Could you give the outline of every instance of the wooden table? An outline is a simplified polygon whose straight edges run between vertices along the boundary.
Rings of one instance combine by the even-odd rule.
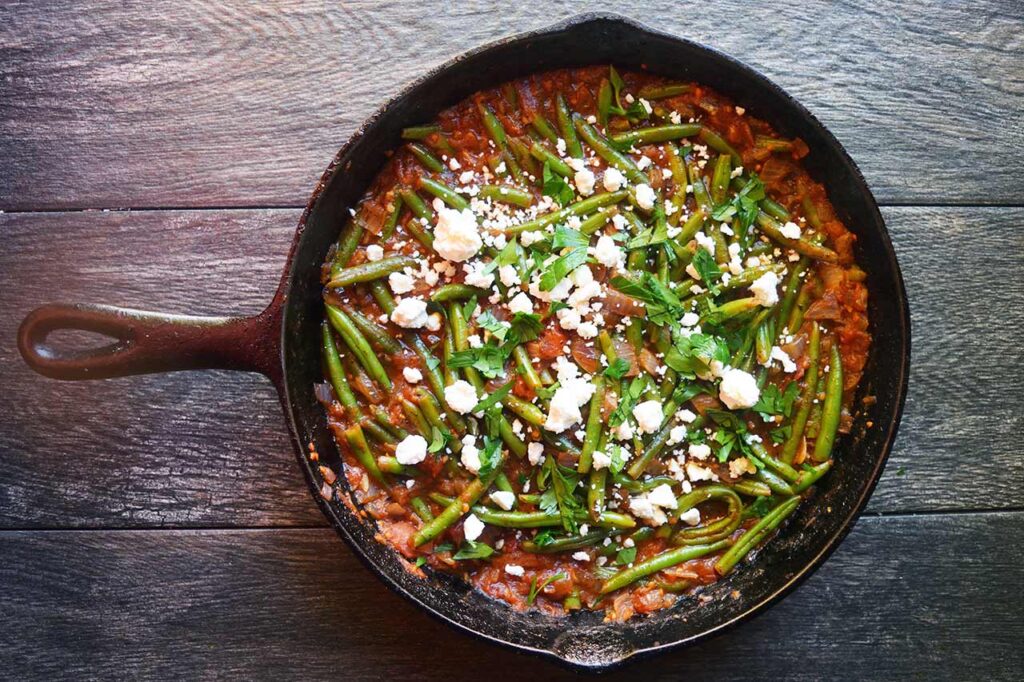
[[[585,7],[436,0],[418,3],[226,3],[4,3],[0,21],[0,393],[0,676],[17,679],[50,677],[429,679],[548,679],[568,674],[553,664],[478,642],[438,624],[386,589],[351,555],[318,514],[295,465],[273,389],[261,377],[227,373],[192,373],[88,383],[57,383],[34,375],[21,363],[13,344],[16,323],[34,306],[51,300],[86,301],[192,313],[255,313],[269,298],[306,196],[327,162],[360,121],[426,66],[509,32],[542,26]],[[627,667],[613,679],[1021,678],[1024,569],[1024,463],[1021,456],[1024,300],[1024,8],[1015,0],[951,4],[914,2],[708,2],[695,6],[645,0],[621,8],[638,19],[723,49],[754,65],[803,101],[850,149],[880,201],[903,266],[913,310],[914,352],[910,394],[899,440],[867,513],[825,567],[780,605],[714,641]]]

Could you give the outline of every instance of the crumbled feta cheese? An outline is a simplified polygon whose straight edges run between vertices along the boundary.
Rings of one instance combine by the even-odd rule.
[[[403,370],[403,375],[406,381],[410,383],[417,383],[422,380],[423,376],[421,371],[419,369],[411,367],[405,367]]]
[[[781,234],[786,238],[795,240],[800,238],[802,233],[800,226],[794,222],[788,220],[780,229]]]
[[[797,370],[797,366],[788,354],[778,346],[773,346],[770,352],[770,360],[774,359],[779,361],[785,373],[795,373]]]
[[[619,426],[615,427],[613,431],[614,435],[617,440],[628,440],[632,438],[634,433],[632,425],[627,421],[623,421]]]
[[[507,287],[513,287],[519,285],[521,281],[517,269],[512,265],[504,265],[499,268],[499,277],[503,285]]]
[[[426,302],[417,298],[405,298],[400,301],[392,312],[390,316],[391,321],[401,327],[410,329],[421,328],[428,323],[427,306]]]
[[[590,170],[585,168],[574,173],[574,184],[581,195],[588,196],[592,194],[594,190],[596,179],[595,174]]]
[[[729,367],[722,372],[722,381],[719,393],[719,397],[730,410],[750,408],[758,401],[760,394],[756,379],[750,374],[742,370]]]
[[[506,511],[511,510],[515,502],[515,494],[510,491],[495,491],[488,496],[497,506]]]
[[[584,339],[591,339],[597,337],[599,332],[596,323],[589,321],[579,323],[576,331],[579,336]]]
[[[464,380],[458,380],[450,385],[445,387],[444,392],[445,401],[452,409],[460,414],[465,414],[471,412],[475,405],[479,402],[475,388],[468,382]]]
[[[599,450],[592,453],[592,464],[595,470],[607,469],[611,464],[611,457],[604,452]]]
[[[447,260],[459,262],[467,260],[475,255],[483,245],[479,232],[476,218],[471,210],[465,209],[458,211],[443,206],[438,212],[438,218],[434,233],[434,248],[441,256]]]
[[[739,106],[735,106],[735,113],[740,116],[744,115],[746,110],[743,107]]]
[[[459,182],[464,185],[471,183],[474,179],[474,174],[472,170],[466,170],[459,175]]]
[[[688,452],[689,456],[699,460],[705,460],[711,455],[711,449],[709,445],[701,443],[694,443],[689,445]]]
[[[699,273],[696,269],[692,262],[686,265],[685,271],[691,278],[697,280],[701,280],[701,277]]]
[[[586,379],[574,378],[563,381],[551,399],[549,413],[544,424],[544,428],[555,433],[559,433],[582,421],[582,416],[579,408],[589,400],[596,387]]]
[[[651,503],[657,506],[670,509],[676,507],[677,501],[669,485],[663,483],[648,492],[647,496]]]
[[[588,552],[580,550],[572,554],[572,558],[577,561],[586,562],[592,560]]]
[[[478,539],[482,533],[486,525],[474,514],[470,514],[465,520],[463,524],[463,533],[466,540],[472,542]]]
[[[730,173],[730,178],[736,178],[742,175],[744,171],[744,167],[740,166],[735,167]]]
[[[612,168],[608,168],[604,171],[602,183],[604,187],[607,191],[612,192],[619,190],[626,182],[626,178],[618,169]]]
[[[715,253],[715,244],[714,239],[706,234],[702,231],[698,231],[694,237],[698,245],[703,248],[713,256]]]
[[[467,470],[474,474],[478,473],[481,465],[479,456],[480,452],[476,445],[476,437],[471,434],[468,434],[462,438],[462,448],[460,452],[460,461]]]
[[[674,426],[670,431],[667,443],[670,446],[680,443],[686,438],[687,431],[686,427],[682,425]]]
[[[611,237],[604,235],[599,238],[595,247],[594,255],[598,262],[607,267],[612,269],[616,269],[620,267],[623,260],[623,252]]]
[[[696,326],[699,322],[700,318],[698,314],[693,312],[687,312],[681,317],[680,322],[683,326],[687,327],[691,327]]]
[[[534,312],[533,303],[530,296],[523,292],[519,292],[508,304],[508,308],[511,313],[523,313],[530,314]]]
[[[520,577],[524,575],[525,569],[521,565],[513,564],[505,564],[504,571],[511,576]]]
[[[688,510],[679,516],[679,520],[691,526],[695,526],[700,523],[701,518],[699,510],[695,507]]]
[[[395,451],[395,457],[400,464],[407,465],[414,465],[420,463],[426,458],[427,450],[427,442],[421,435],[410,435],[397,444]]]
[[[633,417],[637,420],[638,426],[641,433],[652,433],[658,430],[661,424],[663,415],[661,402],[657,400],[648,400],[637,405],[633,408],[632,413]]]
[[[688,409],[683,409],[676,412],[675,417],[681,421],[685,423],[691,423],[695,421],[697,416],[695,413]]]
[[[641,170],[645,170],[652,165],[652,160],[646,156],[642,156],[636,163],[637,167]]]
[[[403,272],[391,272],[388,278],[389,286],[394,294],[399,295],[407,293],[413,290],[415,286],[415,279]]]
[[[635,187],[637,205],[642,209],[649,211],[653,209],[656,199],[655,191],[648,184],[640,184]]]
[[[769,271],[759,277],[750,285],[749,289],[759,304],[765,307],[770,307],[775,305],[779,301],[777,290],[779,279],[777,274],[773,271]]]
[[[384,252],[383,248],[380,245],[372,244],[366,247],[366,254],[368,261],[373,262],[379,261],[383,258]]]
[[[675,125],[681,124],[682,120],[681,115],[676,111],[672,111],[669,115],[670,122]]]
[[[493,284],[494,278],[493,274],[484,272],[487,264],[478,261],[471,264],[464,264],[463,268],[466,274],[465,281],[466,285],[482,288],[488,288]]]
[[[527,452],[528,460],[532,465],[537,466],[543,461],[544,446],[540,443],[532,442],[527,445]]]
[[[696,464],[692,462],[687,462],[686,467],[686,472],[688,479],[692,482],[697,482],[705,480],[717,480],[717,475],[710,469]]]
[[[442,326],[442,322],[441,317],[439,313],[433,313],[428,316],[425,326],[428,330],[436,332],[440,330]]]
[[[629,503],[629,510],[634,516],[651,522],[652,525],[659,526],[667,523],[667,517],[663,511],[652,503],[645,495],[635,497],[631,497]]]

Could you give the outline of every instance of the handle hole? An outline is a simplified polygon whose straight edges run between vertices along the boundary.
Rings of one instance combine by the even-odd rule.
[[[35,342],[35,350],[41,356],[48,359],[63,358],[68,359],[88,357],[110,353],[123,345],[124,341],[113,336],[99,332],[81,329],[67,328],[59,328],[51,330]]]

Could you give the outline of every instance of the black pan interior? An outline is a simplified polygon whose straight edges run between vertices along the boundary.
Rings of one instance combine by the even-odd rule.
[[[621,624],[605,624],[597,613],[577,613],[566,619],[516,612],[449,577],[432,575],[424,581],[409,574],[394,552],[373,539],[373,528],[338,503],[320,505],[354,550],[394,589],[448,622],[484,637],[522,648],[549,653],[580,667],[600,668],[620,662],[632,654],[696,640],[727,626],[780,596],[826,557],[844,535],[873,488],[894,438],[904,394],[909,353],[909,320],[901,276],[883,221],[860,173],[833,137],[798,103],[753,70],[708,48],[649,30],[621,17],[586,15],[542,31],[513,38],[458,58],[413,84],[367,122],[341,152],[325,175],[303,219],[290,266],[282,343],[288,417],[307,476],[314,487],[318,485],[304,452],[312,441],[323,458],[337,467],[338,455],[311,387],[321,379],[317,328],[322,315],[319,268],[343,221],[343,212],[356,201],[386,160],[385,151],[399,145],[401,128],[430,120],[436,113],[480,89],[529,73],[570,66],[612,62],[626,70],[646,65],[651,72],[703,82],[735,98],[755,116],[771,121],[783,135],[801,137],[812,150],[806,161],[813,176],[824,184],[841,217],[858,237],[858,260],[868,272],[874,345],[861,389],[878,398],[858,419],[858,430],[838,444],[837,466],[818,487],[814,500],[803,506],[781,533],[749,564],[705,590],[709,603],[685,600],[672,609]]]

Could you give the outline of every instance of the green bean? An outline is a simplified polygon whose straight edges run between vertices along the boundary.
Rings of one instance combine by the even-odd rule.
[[[664,448],[669,437],[672,426],[671,420],[665,420],[659,430],[653,436],[650,442],[639,457],[635,458],[627,471],[632,478],[637,479],[646,469],[654,459]]]
[[[732,171],[731,158],[728,154],[720,154],[716,161],[712,176],[711,195],[713,201],[715,205],[722,204],[724,200],[729,187],[731,169]]]
[[[559,129],[564,140],[565,140],[567,153],[574,158],[583,159],[583,150],[576,133],[573,123],[573,115],[570,111],[563,96],[559,94],[556,99],[556,116]]]
[[[574,171],[563,161],[539,142],[534,142],[530,149],[532,156],[543,164],[547,164],[551,171],[563,177],[571,177]]]
[[[417,405],[403,396],[401,399],[401,407],[406,417],[413,425],[419,434],[425,438],[431,437],[431,427]]]
[[[697,206],[702,209],[709,215],[712,213],[714,207],[709,193],[704,182],[701,170],[695,158],[691,155],[686,155],[685,160],[688,173],[688,178]]]
[[[429,170],[440,173],[445,168],[441,161],[432,154],[427,148],[420,144],[411,142],[408,146],[411,152],[422,165]]]
[[[536,113],[531,120],[530,124],[541,136],[549,141],[553,144],[557,143],[558,136],[550,122],[540,113]]]
[[[598,194],[574,203],[566,207],[530,221],[506,228],[505,233],[516,234],[528,231],[534,231],[543,229],[552,224],[565,221],[569,217],[589,214],[599,208],[620,202],[627,197],[627,191],[621,190],[616,192]]]
[[[414,546],[419,546],[437,537],[464,515],[464,513],[482,497],[502,468],[504,457],[503,452],[494,468],[485,478],[478,477],[463,489],[459,496],[446,505],[445,509],[431,521],[422,526],[414,537]]]
[[[426,231],[418,219],[414,218],[404,223],[404,230],[428,249],[433,250],[433,246],[434,238],[432,233]]]
[[[800,328],[802,324],[804,315],[811,303],[813,291],[813,285],[810,277],[799,289],[787,322],[786,327],[790,334],[795,334]]]
[[[530,148],[521,139],[512,137],[508,141],[509,149],[516,159],[522,171],[528,175],[533,176],[536,184],[542,185],[541,170],[536,161],[531,154]]]
[[[702,557],[728,547],[729,543],[726,539],[706,545],[695,545],[681,547],[669,550],[620,571],[606,581],[600,590],[600,594],[607,594],[627,586],[647,576],[687,561]]]
[[[617,209],[614,207],[600,209],[590,216],[580,222],[578,231],[587,236],[591,236],[597,232],[606,225],[610,221],[612,217],[618,213]]]
[[[726,516],[701,526],[681,529],[672,536],[672,544],[681,545],[703,544],[729,537],[740,525],[743,507],[742,501],[734,491],[722,485],[708,485],[694,490],[680,497],[677,502],[676,514],[680,515],[709,500],[721,500],[727,504],[727,512]]]
[[[418,262],[413,258],[402,256],[393,256],[376,261],[372,261],[339,270],[326,285],[330,288],[342,288],[357,283],[365,282],[385,277],[394,272],[400,271],[407,267],[418,268]]]
[[[359,311],[344,307],[340,308],[348,315],[359,330],[374,344],[387,353],[398,353],[401,349],[401,344],[391,336],[387,330]]]
[[[829,460],[812,467],[804,469],[800,472],[800,475],[793,485],[794,491],[798,494],[803,492],[818,481],[823,475],[829,471],[833,462]]]
[[[396,442],[405,438],[410,434],[404,429],[394,424],[386,411],[382,407],[374,406],[373,410],[373,415],[378,424],[396,438]]]
[[[809,196],[804,196],[802,199],[802,207],[807,221],[815,230],[820,231],[822,227],[822,222],[816,206]]]
[[[792,484],[799,476],[798,472],[786,462],[776,458],[765,448],[763,444],[755,441],[750,443],[749,445],[755,456],[773,471]]]
[[[781,231],[781,225],[773,218],[763,211],[759,211],[756,221],[760,229],[774,241],[812,259],[833,263],[839,261],[836,252],[805,239],[791,239],[783,235]]]
[[[563,607],[566,612],[570,611],[582,609],[582,605],[579,592],[578,590],[573,590],[570,594],[566,596],[563,602]]]
[[[328,375],[338,401],[346,408],[351,417],[358,418],[361,414],[361,409],[345,375],[330,326],[326,321],[322,325],[322,343],[324,360],[328,370]]]
[[[587,508],[592,520],[596,521],[599,517],[605,506],[607,477],[608,473],[608,468],[603,469],[591,469],[588,480],[587,501]]]
[[[427,422],[444,433],[448,431],[448,427],[441,415],[439,409],[439,405],[432,393],[421,388],[417,392],[417,404],[420,410]],[[452,451],[457,453],[461,451],[462,445],[458,439],[452,439],[448,445]]]
[[[765,212],[774,218],[781,221],[788,221],[791,216],[784,206],[773,200],[770,198],[766,197],[761,200],[760,205]]]
[[[802,257],[792,269],[791,269],[784,286],[784,292],[780,303],[776,320],[776,338],[781,331],[783,326],[789,319],[793,311],[796,300],[801,287],[801,275],[806,269],[809,262],[806,257]],[[796,330],[789,329],[790,333]]]
[[[342,433],[348,443],[353,454],[367,473],[378,483],[383,486],[386,486],[386,481],[373,456],[365,439],[362,428],[358,425],[354,425]]]
[[[617,150],[610,141],[589,124],[582,117],[574,116],[575,126],[581,137],[593,148],[596,153],[610,165],[618,169],[633,183],[640,184],[649,184],[649,179],[630,158]]]
[[[522,419],[528,423],[542,428],[547,418],[542,411],[535,405],[509,393],[502,401],[505,407]]]
[[[350,377],[350,385],[369,402],[375,405],[384,401],[384,395],[360,364],[359,361],[351,351],[341,355],[341,360],[346,372]]]
[[[393,193],[392,208],[387,218],[382,226],[381,232],[379,236],[379,241],[383,243],[389,240],[394,233],[398,223],[403,207],[403,202],[397,191]]]
[[[432,221],[434,217],[434,212],[426,202],[414,191],[408,188],[404,188],[397,191],[400,197],[416,218],[429,221]]]
[[[414,497],[409,501],[415,513],[425,522],[429,522],[433,520],[434,516],[427,503],[420,497]]]
[[[529,512],[517,511],[501,511],[479,505],[472,508],[472,512],[482,521],[487,524],[499,527],[516,528],[535,528],[561,526],[562,520],[559,513],[549,513],[542,511]],[[595,524],[601,527],[606,528],[629,529],[635,527],[635,521],[628,515],[612,512],[603,512]],[[430,493],[431,499],[441,504],[448,504],[455,500],[439,493]]]
[[[755,478],[766,485],[775,493],[786,496],[791,496],[795,494],[793,488],[783,479],[766,468],[760,468],[755,475]]]
[[[601,81],[598,92],[597,101],[597,115],[598,123],[603,127],[607,127],[613,98],[613,90],[609,80],[606,78]]]
[[[742,479],[733,484],[733,489],[742,494],[757,497],[769,497],[772,493],[771,488],[762,482],[749,479]]]
[[[734,164],[738,166],[742,164],[742,159],[735,149],[730,145],[719,135],[709,128],[702,126],[698,134],[701,140],[705,142],[710,147],[720,153],[727,154],[731,157]]]
[[[452,329],[456,351],[464,351],[469,348],[468,339],[468,331],[467,324],[462,307],[455,303],[449,304],[449,323]],[[482,392],[484,383],[479,371],[472,367],[464,367],[463,372],[466,376],[468,381],[476,388],[478,393]]]
[[[725,575],[786,518],[794,511],[802,498],[796,496],[782,502],[739,538],[733,546],[719,558],[715,565],[716,572],[720,575]]]
[[[804,431],[816,393],[820,347],[820,326],[815,322],[812,327],[807,353],[808,357],[808,365],[804,378],[805,383],[797,404],[797,411],[793,418],[790,434],[782,448],[779,459],[787,464],[791,464],[804,436]]]
[[[755,147],[767,150],[771,152],[788,152],[792,150],[793,145],[792,141],[780,139],[759,136],[755,138]]]
[[[841,416],[843,385],[843,371],[838,339],[834,338],[830,350],[829,369],[822,412],[821,422],[812,455],[813,459],[818,462],[823,462],[829,459],[836,436]]]
[[[674,97],[691,91],[691,86],[687,84],[668,84],[664,85],[650,85],[639,88],[638,97],[648,100],[656,100]]]
[[[452,283],[443,285],[435,290],[430,297],[431,301],[438,303],[443,303],[467,300],[474,296],[481,297],[485,297],[489,294],[488,290],[475,287],[463,284]]]
[[[481,103],[478,107],[484,125],[492,139],[500,150],[504,150],[507,142],[507,136],[503,126],[492,110],[485,104]]]
[[[543,383],[532,363],[529,353],[524,345],[517,345],[513,350],[513,356],[517,364],[520,373],[526,382],[534,391],[543,388]]]
[[[478,197],[482,199],[487,199],[504,203],[516,205],[524,208],[532,205],[534,199],[532,194],[522,189],[507,185],[485,185],[480,187]]]
[[[614,485],[634,494],[649,491],[661,485],[666,485],[673,486],[678,482],[670,476],[663,475],[641,480],[635,480],[629,476],[619,473],[612,475],[612,481]]]
[[[419,188],[437,197],[456,210],[460,210],[468,209],[470,205],[468,200],[459,195],[450,187],[444,183],[425,176],[420,176],[417,182]]]
[[[342,232],[337,244],[334,259],[331,266],[331,275],[332,277],[337,273],[342,271],[347,265],[359,244],[364,233],[364,228],[361,223],[353,218]]]
[[[597,376],[592,380],[595,390],[591,398],[581,453],[577,465],[578,472],[582,474],[590,471],[593,454],[601,437],[601,433],[603,425],[601,411],[605,394],[604,377]]]
[[[364,418],[359,424],[365,434],[371,437],[381,443],[390,444],[394,444],[398,442],[393,435],[378,424],[374,422]]]
[[[387,389],[392,388],[392,383],[379,359],[365,338],[349,317],[342,310],[327,304],[326,309],[327,317],[331,324],[335,328],[372,379],[378,382]]]
[[[626,150],[637,145],[644,145],[676,140],[693,136],[699,133],[702,127],[700,124],[672,124],[636,129],[612,135],[609,139],[617,150]]]
[[[526,540],[520,546],[526,552],[542,554],[549,554],[568,551],[577,550],[594,545],[604,540],[610,534],[604,530],[596,530],[584,534],[553,539],[546,544],[538,545],[532,540]]]
[[[770,317],[766,319],[757,327],[755,345],[756,349],[755,353],[757,362],[765,367],[771,359],[771,351],[776,338],[775,325],[775,319]],[[771,312],[772,309],[765,309]]]
[[[382,472],[390,474],[404,476],[408,478],[415,478],[422,473],[413,467],[401,464],[395,457],[389,456],[381,456],[376,459],[379,468]]]
[[[414,126],[403,129],[401,135],[402,139],[409,140],[425,140],[430,134],[439,133],[441,130],[439,125],[423,125],[421,126]]]
[[[748,298],[736,299],[726,302],[709,312],[701,315],[701,322],[712,321],[718,324],[724,321],[757,309],[761,305],[756,297],[746,297]]]

